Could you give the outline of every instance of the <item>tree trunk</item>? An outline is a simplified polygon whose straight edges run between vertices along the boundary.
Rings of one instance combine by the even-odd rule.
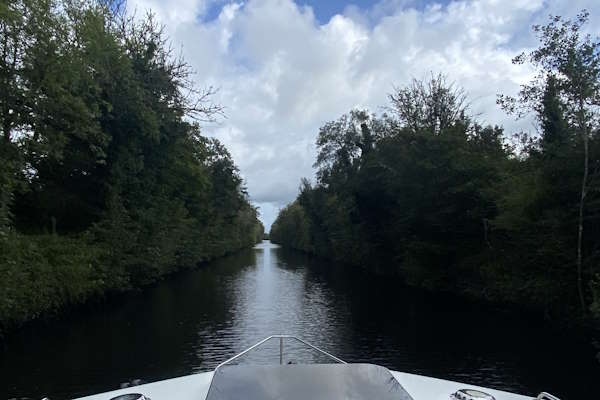
[[[10,133],[11,125],[9,118],[8,113],[6,113],[4,121],[2,130],[4,142],[6,145],[10,144],[12,138]]]
[[[583,136],[584,152],[584,169],[583,173],[579,206],[578,225],[577,259],[577,284],[579,299],[582,311],[585,315],[586,309],[583,290],[582,269],[583,224],[584,214],[584,205],[587,189],[589,155],[589,147],[587,129],[584,128]]]
[[[56,217],[52,216],[51,217],[51,223],[52,235],[55,236],[56,236],[56,228],[57,222]]]
[[[489,220],[486,218],[482,218],[483,228],[484,237],[484,241],[488,247],[488,248],[492,248],[491,244],[489,240],[488,234],[489,230]]]

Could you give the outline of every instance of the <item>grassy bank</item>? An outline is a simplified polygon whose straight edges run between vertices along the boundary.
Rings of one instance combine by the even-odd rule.
[[[190,265],[177,264],[173,265],[138,265],[134,268],[123,263],[116,263],[109,248],[104,244],[94,241],[93,235],[87,234],[71,237],[66,237],[55,235],[27,235],[11,234],[0,242],[0,331],[0,338],[8,332],[27,322],[37,319],[57,316],[91,300],[141,287],[162,279],[165,275],[174,273],[180,270],[193,267],[199,263],[240,250],[254,244],[253,242],[239,243],[213,255],[206,254],[194,264]],[[152,273],[140,273],[140,269],[152,271]]]
[[[0,327],[4,331],[44,315],[53,314],[70,305],[82,304],[93,296],[99,295],[110,289],[115,289],[119,286],[116,280],[101,267],[101,261],[104,253],[99,246],[89,243],[83,238],[65,238],[51,235],[27,236],[12,234],[1,243],[0,260],[0,294]]]

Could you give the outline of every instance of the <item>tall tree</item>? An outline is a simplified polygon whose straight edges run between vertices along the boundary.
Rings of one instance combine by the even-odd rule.
[[[548,156],[554,156],[562,150],[564,150],[564,146],[569,146],[572,138],[571,131],[568,126],[564,114],[564,106],[557,85],[557,80],[555,76],[551,74],[547,76],[543,95],[541,101],[541,108],[538,112],[538,119],[540,120],[541,130],[540,146],[543,153]]]
[[[327,184],[337,180],[344,181],[356,170],[360,167],[360,160],[372,150],[378,140],[386,134],[385,125],[383,121],[363,110],[353,110],[348,114],[344,115],[337,120],[328,122],[320,128],[316,143],[318,154],[314,165],[317,169],[317,176],[320,182]]]
[[[540,108],[545,107],[548,112],[551,105],[544,102],[553,91],[555,96],[560,99],[566,121],[570,129],[577,133],[582,147],[581,166],[581,176],[578,205],[577,230],[577,240],[575,260],[577,288],[581,311],[585,313],[586,307],[583,278],[584,246],[584,232],[587,197],[590,191],[590,141],[592,134],[598,130],[600,99],[600,41],[588,35],[582,35],[581,30],[590,15],[587,11],[582,11],[574,21],[564,19],[559,16],[552,17],[547,25],[537,25],[533,27],[540,41],[540,47],[528,54],[522,53],[512,61],[518,65],[528,62],[538,70],[537,76],[528,84],[522,86],[518,99],[503,96],[499,96],[499,103],[508,111],[520,115],[532,109],[542,116],[547,127],[553,129],[550,124],[557,122],[547,118],[548,114],[540,112]]]
[[[391,105],[390,109],[396,117],[401,125],[409,129],[414,133],[421,131],[425,131],[438,134],[459,123],[466,125],[469,119],[467,113],[469,105],[466,93],[462,88],[452,83],[448,83],[446,78],[443,74],[433,75],[428,79],[420,80],[414,79],[407,87],[395,88],[394,92],[388,95]]]

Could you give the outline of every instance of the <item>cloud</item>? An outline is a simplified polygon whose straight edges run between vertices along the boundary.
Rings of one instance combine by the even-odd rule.
[[[209,1],[203,0],[182,0],[172,1],[150,0],[130,0],[127,4],[130,11],[135,11],[143,15],[150,10],[156,14],[165,23],[194,23],[196,17],[203,14],[209,5]]]
[[[414,77],[421,78],[430,73],[443,72],[470,92],[474,111],[484,123],[503,124],[509,133],[521,129],[532,130],[531,121],[514,122],[495,105],[496,93],[514,94],[532,75],[526,66],[513,66],[511,60],[515,55],[537,45],[529,27],[534,23],[544,23],[549,13],[573,16],[585,6],[593,13],[589,27],[597,27],[600,7],[594,0],[573,0],[568,3],[557,0],[476,0],[454,1],[446,5],[398,0],[383,0],[368,10],[346,7],[324,24],[316,21],[312,8],[298,5],[291,0],[254,0],[231,2],[220,0],[135,0],[130,4],[141,10],[151,7],[165,25],[173,43],[182,46],[184,55],[197,73],[196,80],[200,86],[212,85],[221,88],[214,100],[226,107],[227,118],[217,124],[204,126],[205,134],[217,137],[227,145],[246,180],[251,199],[262,208],[264,222],[268,229],[279,208],[294,199],[301,177],[313,177],[314,142],[320,126],[355,107],[368,108],[374,112],[387,104],[387,95],[394,85],[402,85]],[[211,18],[204,18],[214,9],[220,10]]]

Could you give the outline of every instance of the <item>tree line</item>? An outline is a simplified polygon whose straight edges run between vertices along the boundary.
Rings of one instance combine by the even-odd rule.
[[[262,238],[263,228],[257,217],[257,210],[250,204],[241,176],[226,148],[217,140],[202,136],[199,123],[215,119],[223,110],[211,102],[212,88],[196,90],[188,64],[171,49],[160,25],[149,15],[144,18],[131,17],[120,2],[93,0],[1,0],[0,5],[0,265],[0,330],[112,291],[124,290],[152,282],[164,275],[249,246]]]
[[[552,16],[546,25],[533,27],[539,39],[539,48],[517,56],[512,62],[531,65],[537,72],[533,80],[522,86],[518,97],[498,96],[499,105],[516,118],[534,114],[538,131],[535,135],[517,134],[511,141],[500,126],[483,126],[469,112],[469,98],[460,87],[439,75],[392,90],[387,111],[380,116],[358,109],[322,126],[317,136],[316,183],[303,179],[296,200],[281,210],[269,233],[272,241],[344,263],[401,275],[407,283],[435,290],[450,290],[492,300],[520,304],[544,311],[547,317],[589,322],[600,319],[600,87],[600,41],[581,32],[589,16],[584,10],[574,21]]]

